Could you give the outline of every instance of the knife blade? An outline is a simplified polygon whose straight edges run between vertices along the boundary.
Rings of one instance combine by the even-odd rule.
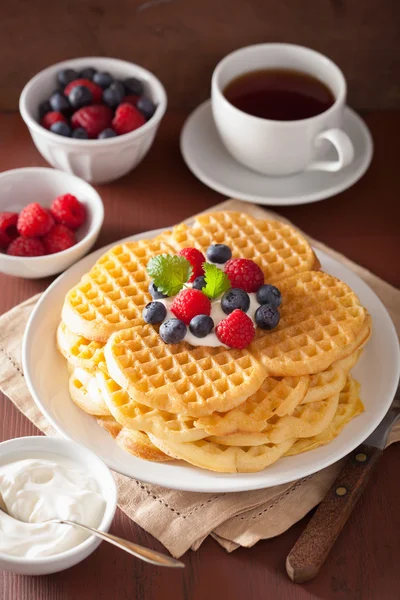
[[[387,443],[388,437],[393,427],[400,417],[400,405],[399,388],[392,404],[382,421],[368,438],[349,455],[345,465],[287,557],[286,562],[286,572],[295,583],[303,583],[309,581],[315,577],[319,571],[361,495]]]

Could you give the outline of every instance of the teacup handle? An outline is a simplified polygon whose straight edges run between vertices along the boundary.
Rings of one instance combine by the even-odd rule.
[[[338,154],[338,159],[333,161],[316,161],[307,166],[307,170],[321,170],[335,172],[340,170],[352,162],[354,155],[354,147],[348,135],[341,129],[334,128],[322,132],[316,137],[315,142],[316,146],[323,140],[329,141],[335,148]]]

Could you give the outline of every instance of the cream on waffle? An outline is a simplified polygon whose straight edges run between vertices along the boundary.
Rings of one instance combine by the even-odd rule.
[[[197,216],[192,227],[182,224],[175,226],[171,234],[170,243],[178,250],[185,247],[195,247],[204,253],[211,244],[223,243],[231,247],[233,258],[244,258],[251,259],[260,266],[268,283],[274,283],[286,277],[299,272],[318,269],[320,265],[311,247],[303,235],[293,227],[284,223],[267,219],[263,220],[257,220],[244,213],[229,211],[208,213]]]

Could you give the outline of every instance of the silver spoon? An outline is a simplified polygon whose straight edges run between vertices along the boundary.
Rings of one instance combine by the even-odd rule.
[[[158,552],[133,543],[113,535],[89,527],[74,521],[62,519],[52,519],[42,522],[53,524],[66,524],[85,531],[102,539],[144,561],[158,566],[178,568],[186,567],[183,563],[173,558]],[[0,510],[13,518],[8,511],[0,491]]]

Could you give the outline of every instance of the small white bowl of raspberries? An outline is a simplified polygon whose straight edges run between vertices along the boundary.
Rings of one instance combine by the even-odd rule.
[[[10,275],[28,278],[42,278],[62,272],[88,252],[96,241],[104,219],[104,211],[101,198],[92,186],[76,176],[50,168],[23,168],[4,172],[0,176],[0,272]]]
[[[167,106],[167,98],[165,90],[159,79],[147,70],[133,63],[113,58],[88,57],[68,60],[54,65],[40,72],[28,82],[21,93],[19,105],[21,115],[39,152],[54,167],[74,174],[90,182],[98,184],[112,181],[121,177],[137,166],[149,151]]]

